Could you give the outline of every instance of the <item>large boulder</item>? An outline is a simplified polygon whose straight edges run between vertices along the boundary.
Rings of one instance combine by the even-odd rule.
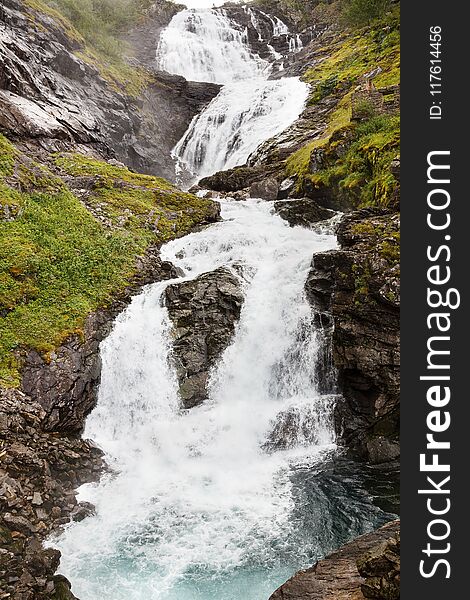
[[[272,201],[278,198],[279,187],[279,183],[275,177],[269,177],[260,181],[253,183],[250,188],[250,197],[255,198]]]
[[[309,227],[315,223],[329,219],[335,215],[335,212],[319,205],[314,200],[307,198],[292,200],[286,200],[275,202],[275,209],[278,214],[292,226],[298,226]]]
[[[174,328],[174,344],[173,348],[182,401],[184,408],[191,408],[200,404],[207,398],[207,385],[211,369],[231,342],[236,324],[239,318],[244,298],[242,293],[240,281],[232,272],[225,268],[220,268],[212,272],[202,275],[193,280],[169,285],[166,290],[166,303]]]

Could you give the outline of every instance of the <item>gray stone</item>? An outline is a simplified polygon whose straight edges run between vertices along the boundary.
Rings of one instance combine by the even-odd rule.
[[[228,269],[220,268],[212,272],[202,275],[194,280],[168,285],[165,296],[169,314],[174,326],[174,340],[173,349],[180,389],[182,403],[185,408],[191,408],[203,402],[207,397],[207,383],[211,369],[230,343],[239,317],[244,298],[241,289],[240,280]]]
[[[304,198],[300,199],[279,201],[275,202],[275,209],[278,214],[292,226],[298,226],[309,227],[314,224],[331,218],[336,214],[334,211],[321,207],[313,200],[309,198]]]
[[[394,538],[399,529],[399,521],[394,521],[373,532],[357,538],[318,562],[314,566],[296,574],[275,592],[271,595],[270,600],[359,600],[364,597],[361,590],[364,580],[358,570],[357,562],[367,553],[383,547],[383,543]]]
[[[273,177],[269,177],[261,181],[253,183],[250,188],[250,196],[254,198],[259,198],[265,200],[276,200],[278,196],[279,185],[277,179]]]

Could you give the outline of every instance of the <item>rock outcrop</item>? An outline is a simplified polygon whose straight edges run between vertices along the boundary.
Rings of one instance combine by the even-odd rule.
[[[53,150],[69,149],[77,144],[92,144],[104,155],[113,156],[130,167],[142,172],[156,174],[174,180],[175,173],[171,150],[186,130],[191,120],[219,91],[219,85],[188,83],[184,79],[157,72],[154,67],[144,67],[134,59],[134,64],[122,67],[122,72],[110,70],[89,52],[82,38],[67,22],[55,20],[22,0],[5,0],[0,11],[0,59],[2,66],[0,77],[0,130],[12,139]],[[149,14],[147,24],[148,37],[154,32],[156,38],[162,25],[161,16]]]
[[[389,598],[385,596],[365,596],[363,591],[368,592],[370,583],[368,574],[371,570],[371,557],[381,553],[390,569],[384,577],[386,579],[392,577],[396,583],[396,575],[392,574],[400,564],[394,561],[388,562],[384,555],[384,542],[393,544],[399,528],[399,521],[394,521],[373,532],[357,538],[318,562],[311,568],[296,574],[272,595],[269,600],[362,600],[366,597]],[[367,580],[362,577],[358,569],[357,561],[359,561],[361,571],[366,572]],[[390,600],[395,600],[396,596],[390,596]]]
[[[336,212],[319,206],[314,200],[307,198],[302,199],[295,199],[275,202],[275,211],[292,226],[300,226],[309,227],[316,223],[332,218]]]
[[[191,408],[200,404],[207,398],[207,385],[211,369],[231,341],[244,299],[239,279],[228,269],[220,268],[212,272],[202,275],[193,280],[170,285],[166,290],[166,303],[174,328],[174,342],[173,349],[180,386],[180,394],[184,408]]]
[[[338,235],[341,250],[316,255],[313,260],[311,273],[306,284],[307,293],[316,310],[334,320],[333,354],[344,399],[337,405],[336,422],[338,434],[352,453],[375,463],[389,462],[399,457],[399,398],[400,364],[399,339],[400,330],[399,307],[399,215],[371,208],[346,215],[339,228]]]
[[[74,596],[70,594],[70,585],[65,578],[55,574],[59,564],[60,552],[53,549],[45,549],[41,542],[55,530],[81,514],[85,508],[78,503],[74,491],[81,485],[98,479],[103,467],[102,452],[89,441],[64,437],[43,431],[46,413],[39,404],[18,390],[0,390],[0,597],[27,600],[39,600],[54,598],[73,600]]]
[[[399,600],[400,596],[400,534],[398,530],[394,537],[387,540],[361,557],[357,562],[358,571],[365,580],[361,587],[362,592],[365,598],[377,600]]]

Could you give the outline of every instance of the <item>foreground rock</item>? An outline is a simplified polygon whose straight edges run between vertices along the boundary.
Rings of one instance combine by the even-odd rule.
[[[375,463],[383,463],[398,459],[399,455],[400,320],[399,297],[399,215],[378,210],[365,209],[346,216],[339,227],[338,240],[342,250],[316,255],[313,260],[312,269],[306,285],[307,293],[316,310],[335,321],[332,341],[334,361],[339,373],[339,381],[344,397],[336,408],[336,424],[338,433],[352,454]]]
[[[400,596],[400,534],[398,531],[393,539],[392,537],[360,558],[357,562],[358,571],[365,580],[361,587],[362,592],[365,597],[376,600],[399,600]]]
[[[300,226],[309,227],[318,222],[332,218],[336,212],[319,206],[314,200],[307,198],[295,200],[288,200],[275,202],[275,209],[278,214],[292,226]]]
[[[227,269],[220,268],[212,272],[202,275],[194,280],[170,285],[166,291],[166,303],[174,328],[174,351],[182,401],[185,408],[191,408],[200,404],[207,398],[207,387],[210,371],[231,341],[244,299],[239,279]]]
[[[60,559],[60,552],[53,549],[44,549],[42,541],[84,509],[76,500],[75,491],[82,484],[97,480],[103,468],[102,452],[90,442],[76,438],[63,437],[43,431],[46,414],[40,405],[18,390],[0,391],[0,519],[0,597],[18,600],[40,600],[48,598],[60,598],[64,600],[71,600],[75,597],[70,594],[70,585],[64,577],[55,575]]]
[[[362,600],[366,597],[373,598],[388,598],[388,596],[365,596],[362,587],[367,594],[369,583],[361,575],[358,569],[357,562],[361,565],[369,564],[370,556],[382,554],[383,560],[390,570],[383,576],[384,580],[391,575],[397,583],[396,570],[399,566],[395,559],[389,563],[385,555],[384,544],[392,544],[399,529],[399,521],[394,521],[373,532],[357,538],[318,562],[311,568],[296,574],[270,597],[271,600]],[[390,596],[391,600],[397,596]]]

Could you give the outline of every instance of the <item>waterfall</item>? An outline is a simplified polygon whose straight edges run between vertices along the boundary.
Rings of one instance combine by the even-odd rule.
[[[299,116],[307,98],[308,88],[296,78],[286,78],[281,80],[267,81],[260,79],[238,82],[224,87],[219,94],[200,115],[194,118],[188,129],[173,151],[175,156],[179,158],[191,174],[200,178],[210,175],[217,171],[231,168],[244,163],[261,142],[282,132]]]
[[[297,525],[290,518],[295,507],[289,470],[297,463],[316,464],[326,450],[333,449],[332,397],[319,395],[314,375],[319,344],[303,289],[313,252],[336,247],[335,235],[290,227],[272,212],[272,204],[253,200],[242,202],[222,202],[224,222],[169,243],[162,248],[162,257],[185,270],[187,279],[224,265],[242,274],[246,299],[232,345],[227,349],[210,381],[210,398],[204,406],[188,411],[181,410],[174,373],[170,365],[171,326],[161,297],[168,282],[150,285],[117,320],[113,333],[102,343],[103,373],[98,405],[88,420],[85,433],[103,446],[116,473],[105,477],[99,485],[86,486],[81,496],[97,505],[97,516],[69,527],[57,543],[63,554],[62,570],[73,582],[75,593],[84,600],[194,600],[233,600],[242,576],[253,589],[241,595],[246,600],[266,598],[288,573],[278,567],[284,560],[287,567],[312,551],[318,553],[315,538],[300,549]],[[289,414],[298,422],[298,437],[281,449],[277,442]],[[254,583],[252,578],[260,570],[265,574]]]
[[[200,178],[244,163],[262,142],[282,132],[298,118],[304,108],[308,95],[308,86],[297,78],[286,78],[270,81],[271,64],[250,50],[247,32],[234,22],[223,9],[192,9],[179,12],[162,33],[157,52],[159,68],[192,80],[220,83],[224,85],[218,96],[198,115],[193,119],[188,129],[173,150],[173,155],[177,161],[182,183],[190,184]],[[273,36],[288,35],[288,28],[280,19],[260,13],[270,22]],[[249,8],[245,8],[258,35],[262,40],[262,30],[256,12]],[[281,57],[268,42],[267,47],[275,60]],[[289,42],[295,51],[298,47],[297,37],[291,37]]]
[[[100,346],[103,366],[97,406],[87,420],[85,434],[103,447],[110,469],[97,484],[83,486],[79,499],[94,503],[97,515],[70,525],[50,543],[62,551],[61,571],[72,581],[74,593],[85,600],[264,600],[297,569],[308,566],[345,541],[379,524],[381,512],[374,506],[353,473],[341,478],[334,463],[332,476],[326,472],[327,461],[335,458],[334,390],[317,377],[326,369],[322,330],[317,328],[304,289],[313,254],[337,247],[333,220],[315,229],[291,227],[274,212],[273,203],[252,199],[238,202],[220,199],[223,221],[162,246],[160,255],[183,271],[181,279],[148,285],[117,319],[112,332]],[[170,71],[225,83],[219,95],[193,122],[174,151],[195,176],[244,161],[259,143],[288,126],[300,113],[307,97],[307,87],[296,78],[269,81],[265,62],[247,49],[246,33],[233,25],[224,11],[188,10],[179,12],[161,36],[160,64]],[[245,299],[232,341],[211,373],[206,403],[190,410],[182,409],[172,358],[172,326],[163,300],[168,284],[193,278],[224,266],[240,277]]]
[[[157,52],[157,56],[159,68],[173,74],[181,75],[189,80],[224,84],[259,76],[269,68],[269,63],[250,51],[246,31],[240,28],[228,18],[223,10],[198,9],[180,11],[162,32]]]

